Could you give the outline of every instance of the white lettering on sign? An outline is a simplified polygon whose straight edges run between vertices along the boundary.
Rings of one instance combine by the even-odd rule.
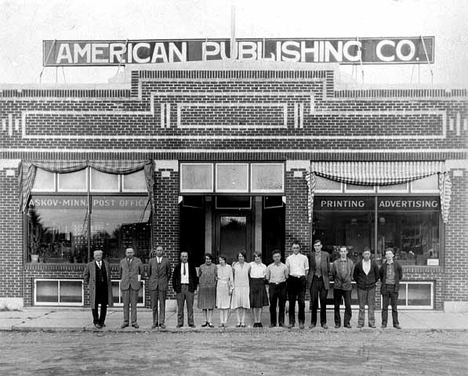
[[[382,200],[379,204],[379,208],[438,208],[439,204],[437,200]]]
[[[377,58],[385,62],[390,62],[395,61],[395,53],[397,58],[403,61],[411,61],[415,57],[416,49],[415,45],[412,41],[408,40],[402,40],[395,44],[395,42],[390,40],[382,40],[377,44],[376,51]],[[384,55],[382,50],[386,46],[391,46],[390,50],[395,52],[389,55]],[[410,51],[406,55],[402,52],[404,48],[408,49]]]
[[[345,200],[347,199],[339,200],[326,200],[324,199],[320,201],[320,207],[323,208],[361,208],[365,207],[365,201],[363,200]]]

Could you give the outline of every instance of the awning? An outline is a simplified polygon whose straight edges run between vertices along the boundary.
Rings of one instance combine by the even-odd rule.
[[[34,184],[37,168],[40,168],[49,172],[56,173],[68,173],[78,171],[86,168],[91,167],[101,172],[113,174],[130,174],[142,170],[144,170],[148,194],[152,207],[154,202],[153,198],[154,186],[154,166],[152,160],[136,161],[124,161],[120,160],[104,161],[95,161],[97,160],[85,161],[82,160],[78,161],[24,161],[20,163],[19,170],[19,196],[20,210],[25,213],[31,194],[31,191]]]
[[[411,162],[312,162],[310,172],[306,177],[308,183],[309,193],[308,207],[309,211],[309,222],[312,222],[312,215],[316,181],[316,176],[320,176],[334,181],[356,185],[371,186],[381,186],[401,184],[424,178],[435,174],[439,174],[439,190],[441,201],[441,210],[444,223],[447,223],[448,219],[451,196],[451,183],[449,175],[444,162],[438,161],[413,161]]]

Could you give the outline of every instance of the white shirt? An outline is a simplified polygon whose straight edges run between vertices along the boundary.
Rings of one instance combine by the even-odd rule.
[[[300,277],[306,275],[309,269],[309,265],[308,258],[304,255],[300,253],[296,254],[292,253],[286,260],[286,265],[289,269],[289,275],[296,277]]]
[[[157,263],[161,263],[162,259],[162,257],[157,257]]]
[[[267,268],[265,264],[262,263],[258,264],[254,262],[251,262],[250,265],[251,266],[250,273],[250,277],[253,278],[265,278],[266,276],[266,272]]]
[[[101,267],[102,263],[101,265],[102,261],[96,261],[97,266],[100,268],[101,268]]]
[[[189,270],[188,263],[185,263],[185,276],[184,273],[184,263],[181,263],[181,271],[180,269],[181,277],[181,284],[189,284]]]
[[[368,275],[370,271],[371,267],[371,261],[370,258],[367,262],[364,260],[362,260],[363,266],[363,270],[366,275]]]

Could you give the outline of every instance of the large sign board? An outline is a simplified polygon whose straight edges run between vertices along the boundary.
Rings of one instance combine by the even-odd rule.
[[[258,60],[312,63],[369,64],[417,64],[434,62],[434,36],[421,36],[420,37],[358,38],[246,38],[236,39],[234,51],[236,60]],[[151,40],[43,40],[43,66],[116,66],[128,64],[160,64],[167,63],[224,60],[231,60],[231,41],[226,39]]]

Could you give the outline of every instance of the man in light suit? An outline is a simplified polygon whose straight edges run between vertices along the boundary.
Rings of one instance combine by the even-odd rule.
[[[126,248],[126,257],[120,261],[120,271],[121,279],[120,286],[122,294],[124,316],[124,320],[121,327],[122,329],[129,326],[129,309],[131,304],[131,322],[133,327],[137,329],[139,328],[137,321],[137,308],[138,294],[141,287],[141,276],[143,272],[143,265],[140,259],[134,256],[134,250],[131,248]]]
[[[185,302],[187,303],[188,323],[189,327],[195,328],[193,310],[194,296],[198,283],[198,278],[195,267],[193,263],[188,263],[188,252],[181,252],[181,262],[174,269],[172,280],[173,288],[176,293],[177,304],[178,322],[177,328],[182,327],[184,322],[184,308]]]
[[[89,285],[89,289],[90,305],[92,310],[93,322],[96,328],[100,329],[105,326],[105,321],[107,310],[107,305],[112,306],[113,302],[111,279],[110,275],[111,271],[108,262],[102,259],[104,253],[100,250],[96,250],[94,253],[94,261],[89,262],[85,267],[83,275],[84,282]],[[99,303],[101,306],[100,315],[98,315],[98,309]]]
[[[318,302],[320,298],[320,322],[323,329],[328,329],[326,314],[326,302],[329,286],[330,261],[328,252],[322,251],[322,244],[320,240],[315,240],[313,245],[315,250],[309,254],[309,263],[310,267],[308,277],[308,285],[310,286],[311,306],[311,323],[310,328],[314,328],[317,323],[317,314]]]
[[[159,246],[155,249],[156,257],[150,259],[148,275],[149,275],[149,287],[152,306],[153,317],[153,321],[152,330],[158,326],[165,330],[165,305],[167,293],[168,283],[171,276],[171,265],[169,260],[165,257],[163,257],[163,247]],[[159,302],[159,318],[158,315],[158,300]]]

